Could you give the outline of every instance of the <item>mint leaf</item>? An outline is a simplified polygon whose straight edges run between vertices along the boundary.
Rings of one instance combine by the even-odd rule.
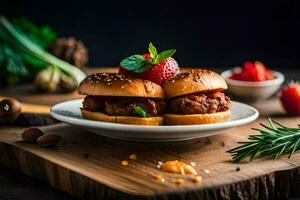
[[[139,115],[143,117],[148,117],[149,116],[147,112],[141,107],[139,106],[135,106],[134,111],[134,113]]]
[[[147,59],[146,59],[141,55],[135,54],[137,55],[133,55],[124,59],[120,62],[120,65],[124,68],[130,71],[134,71],[134,72],[140,68],[141,68],[148,63]]]
[[[147,63],[148,64],[146,64],[143,66],[139,68],[132,70],[136,73],[142,73],[146,71],[152,67],[152,65],[151,65]]]
[[[157,59],[153,62],[155,62],[155,64],[159,62],[163,61],[172,56],[176,51],[176,49],[168,49],[170,50],[166,50],[158,54]]]
[[[152,59],[155,60],[157,58],[158,54],[157,50],[151,42],[149,44],[148,50]]]

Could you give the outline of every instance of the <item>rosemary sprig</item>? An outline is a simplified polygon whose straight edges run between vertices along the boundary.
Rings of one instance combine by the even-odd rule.
[[[234,162],[239,162],[247,157],[251,161],[257,157],[264,156],[270,156],[276,159],[282,155],[288,153],[290,158],[294,152],[300,149],[300,128],[293,128],[287,127],[276,121],[270,118],[269,119],[269,125],[259,124],[265,129],[253,128],[252,129],[261,133],[258,135],[251,135],[248,137],[249,141],[243,142],[237,142],[242,145],[228,151],[226,152],[230,153],[233,158]]]

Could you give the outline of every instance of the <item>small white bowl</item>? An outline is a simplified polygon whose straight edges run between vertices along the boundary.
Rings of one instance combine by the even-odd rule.
[[[255,82],[247,81],[242,81],[229,79],[230,76],[235,72],[240,70],[240,68],[235,68],[232,70],[227,70],[220,74],[224,78],[228,85],[228,91],[233,98],[236,98],[245,101],[255,101],[264,100],[269,98],[278,91],[281,85],[284,81],[285,79],[283,74],[279,72],[275,71],[271,71],[275,75],[275,79],[271,80]]]

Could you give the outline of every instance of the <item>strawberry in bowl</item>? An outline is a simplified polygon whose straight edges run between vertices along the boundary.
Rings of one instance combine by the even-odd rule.
[[[224,71],[221,75],[226,81],[228,86],[228,90],[232,97],[239,100],[248,102],[264,100],[269,98],[273,95],[279,90],[281,85],[284,81],[284,76],[281,72],[274,71],[266,67],[262,62],[258,61],[253,62],[247,61],[243,63],[242,67],[238,67],[231,70]]]
[[[178,64],[175,59],[171,57],[176,51],[175,49],[166,50],[160,53],[159,54],[157,50],[151,42],[148,48],[149,53],[143,54],[142,55],[138,54],[133,55],[123,59],[120,63],[119,73],[125,74],[134,77],[149,80],[156,83],[161,85],[165,81],[173,77],[178,74],[179,74],[180,70]]]
[[[256,82],[270,80],[276,79],[272,71],[265,66],[262,62],[258,61],[253,62],[247,61],[246,60],[243,64],[242,68],[236,72],[233,73],[229,78],[233,80],[245,81]]]

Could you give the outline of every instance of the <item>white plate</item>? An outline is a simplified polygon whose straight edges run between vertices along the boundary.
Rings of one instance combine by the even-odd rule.
[[[77,100],[71,100],[54,105],[51,109],[51,116],[60,121],[73,125],[78,126],[100,135],[117,139],[135,141],[145,141],[149,142],[168,141],[181,141],[204,137],[217,134],[224,130],[249,123],[255,120],[259,115],[258,111],[254,108],[245,104],[232,101],[231,114],[231,121],[213,124],[195,125],[164,126],[152,126],[130,125],[95,121],[82,118],[80,110],[82,106],[82,99]]]

